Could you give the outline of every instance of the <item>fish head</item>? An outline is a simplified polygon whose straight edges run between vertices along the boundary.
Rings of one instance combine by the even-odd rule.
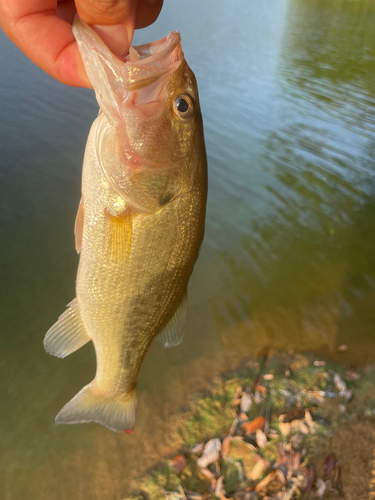
[[[173,31],[166,38],[153,43],[133,48],[142,59],[136,62],[128,61],[125,65],[125,87],[127,91],[121,111],[126,127],[127,138],[132,149],[138,155],[147,163],[166,163],[182,161],[190,156],[197,131],[201,129],[201,117],[196,79],[184,58],[179,33]],[[134,53],[130,53],[130,58],[134,57]]]
[[[98,156],[107,179],[122,197],[137,208],[152,211],[163,205],[163,200],[173,200],[177,194],[190,189],[199,162],[193,160],[199,156],[205,161],[202,118],[200,110],[197,85],[195,77],[185,60],[181,45],[180,33],[174,31],[162,40],[131,48],[125,59],[116,57],[93,30],[80,19],[74,23],[73,28],[89,79],[93,85],[99,105],[111,127],[101,138],[101,143],[98,147]]]
[[[196,79],[185,60],[181,45],[181,38],[179,32],[172,32],[166,37],[158,41],[131,48],[128,56],[122,59],[113,55],[97,34],[83,21],[77,20],[72,27],[90,80],[93,85],[99,105],[109,122],[118,132],[122,149],[126,151],[128,157],[146,162],[165,163],[180,161],[187,157],[191,151],[196,135],[202,134],[202,124]]]

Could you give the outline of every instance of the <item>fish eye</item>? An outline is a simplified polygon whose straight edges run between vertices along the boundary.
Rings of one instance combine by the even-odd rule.
[[[191,98],[187,95],[180,95],[175,98],[173,102],[173,106],[174,110],[178,117],[184,119],[188,118],[192,115],[193,111],[193,103]]]

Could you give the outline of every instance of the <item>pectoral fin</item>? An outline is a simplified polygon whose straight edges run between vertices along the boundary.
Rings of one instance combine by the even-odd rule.
[[[176,310],[173,316],[161,332],[157,335],[157,339],[161,346],[167,348],[179,345],[182,341],[185,333],[187,321],[187,296],[186,291],[180,304]]]
[[[76,216],[74,232],[75,238],[75,247],[78,254],[81,252],[82,243],[83,227],[83,202],[82,198],[81,198],[78,209],[77,216]]]
[[[44,340],[44,346],[47,352],[55,356],[62,358],[74,352],[91,340],[87,334],[82,322],[79,312],[76,299],[74,299],[68,306],[67,310],[60,316],[58,320],[48,331]]]

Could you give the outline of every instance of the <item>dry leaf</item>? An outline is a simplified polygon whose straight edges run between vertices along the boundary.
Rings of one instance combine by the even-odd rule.
[[[303,491],[305,493],[309,493],[311,490],[315,480],[315,471],[313,466],[311,465],[312,466],[308,466],[305,471],[304,476],[306,480],[306,485]]]
[[[170,464],[172,466],[175,468],[177,474],[180,474],[187,464],[187,461],[184,455],[180,454],[171,459]]]
[[[195,445],[190,450],[191,453],[198,454],[202,453],[204,448],[204,444],[203,442]]]
[[[263,429],[265,424],[265,420],[263,416],[259,416],[252,421],[250,422],[246,422],[242,424],[242,428],[245,432],[247,436],[255,432],[259,429]]]
[[[327,488],[326,484],[325,483],[322,479],[318,478],[316,482],[316,495],[318,498],[322,498]]]
[[[306,435],[309,434],[310,430],[307,424],[302,420],[298,420],[300,419],[290,422],[290,428],[291,432],[299,432]]]
[[[259,404],[262,400],[262,398],[259,391],[257,390],[256,390],[254,395],[253,397],[253,401],[257,404]]]
[[[279,422],[279,427],[280,431],[284,436],[288,436],[289,435],[291,431],[291,427],[290,423],[287,423]]]
[[[246,413],[250,408],[252,404],[252,399],[250,394],[246,392],[244,392],[241,398],[240,409],[240,410],[242,413]]]
[[[310,414],[309,410],[305,409],[305,417],[304,419],[306,423],[309,428],[310,431],[313,432],[315,431],[315,427],[316,425],[312,418],[311,413]]]
[[[345,391],[339,393],[339,395],[344,397],[346,402],[352,401],[351,400],[353,396],[353,391],[349,389]]]
[[[259,428],[256,432],[256,442],[259,447],[260,448],[261,448],[265,447],[268,443],[267,438],[264,432],[260,429]]]
[[[326,366],[326,362],[324,361],[319,361],[317,360],[313,362],[314,366],[318,367],[322,367]]]
[[[267,388],[259,384],[257,386],[256,384],[255,390],[259,392],[259,393],[266,394],[267,392]]]
[[[345,379],[349,381],[356,381],[360,380],[361,376],[357,373],[356,372],[347,370],[346,372],[345,370]]]
[[[329,475],[333,470],[335,466],[336,462],[335,455],[332,453],[330,453],[330,454],[326,456],[325,461],[324,459],[323,471],[325,475]]]
[[[270,381],[274,379],[274,375],[272,374],[265,374],[264,376],[263,374],[263,379],[267,381]]]
[[[255,465],[251,471],[249,475],[251,480],[257,481],[263,474],[270,464],[266,459],[261,458]]]
[[[324,391],[307,391],[307,397],[311,403],[315,404],[319,404],[323,402],[325,394]]]
[[[343,392],[347,390],[347,388],[346,384],[342,379],[339,374],[335,373],[334,376],[334,382],[336,386],[337,389],[341,392]]]
[[[211,480],[216,478],[215,477],[214,474],[208,469],[204,467],[203,467],[199,469],[201,474],[205,477],[206,477]]]
[[[345,352],[349,350],[349,347],[347,345],[343,344],[343,345],[338,346],[337,350],[339,351],[337,352]]]
[[[222,474],[217,481],[215,491],[215,495],[221,499],[225,494],[223,483],[224,476]]]
[[[208,441],[205,446],[202,456],[197,460],[198,467],[205,467],[219,459],[221,448],[221,444],[220,439],[215,438]]]
[[[231,437],[227,436],[228,437],[225,437],[222,443],[221,451],[221,455],[224,459],[228,454],[230,449],[231,443]]]
[[[255,491],[258,492],[266,488],[271,482],[277,478],[277,475],[275,471],[274,471],[269,474],[261,481],[258,484],[255,488]]]
[[[302,461],[302,455],[300,451],[298,451],[292,453],[289,458],[288,476],[290,477],[297,474],[297,473]]]
[[[245,413],[241,413],[239,416],[239,419],[243,421],[247,421],[249,420],[247,415]]]
[[[338,408],[339,413],[343,414],[346,413],[347,408],[346,407],[344,404],[340,404],[339,403]]]

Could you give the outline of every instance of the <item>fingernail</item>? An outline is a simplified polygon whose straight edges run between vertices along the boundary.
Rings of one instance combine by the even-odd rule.
[[[115,25],[91,25],[92,29],[98,34],[107,46],[115,55],[120,57],[125,56],[128,54],[131,44],[133,36],[134,28],[133,29],[125,24],[119,24]]]

